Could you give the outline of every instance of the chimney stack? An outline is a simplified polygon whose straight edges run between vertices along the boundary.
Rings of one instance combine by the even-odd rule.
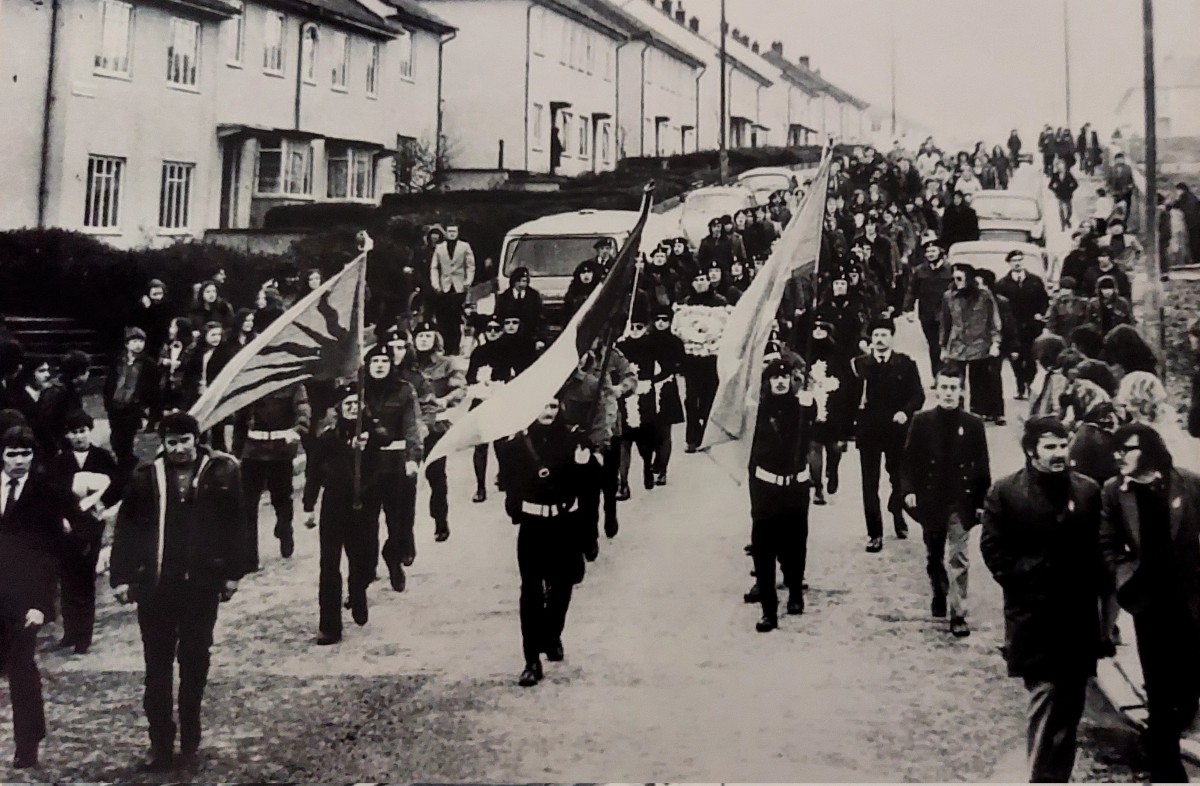
[[[692,16],[688,21],[688,26],[691,31],[698,34],[699,30],[699,25],[700,23],[698,17]]]
[[[810,69],[810,57],[806,55],[799,57],[799,65],[806,69]]]
[[[775,53],[782,56],[783,54],[783,43],[779,41],[774,41],[771,45],[771,50]]]
[[[669,16],[672,14],[673,6],[672,0],[662,0],[662,9],[663,13]]]
[[[675,11],[675,21],[681,25],[686,23],[686,13],[681,2],[677,7]]]
[[[751,50],[754,54],[758,54],[760,50],[759,42],[754,41],[751,46]]]

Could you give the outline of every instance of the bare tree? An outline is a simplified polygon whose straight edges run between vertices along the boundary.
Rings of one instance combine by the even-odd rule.
[[[401,144],[394,161],[396,188],[397,193],[422,193],[437,190],[444,183],[446,172],[450,167],[455,147],[444,134],[439,150],[429,139],[409,140],[407,144]]]

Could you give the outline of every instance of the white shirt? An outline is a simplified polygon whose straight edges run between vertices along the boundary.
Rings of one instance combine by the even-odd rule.
[[[890,359],[892,355],[892,351],[890,350],[885,353],[881,354],[874,352],[872,354],[877,363],[886,364]]]
[[[82,469],[86,461],[90,451],[85,451],[81,452],[77,451],[73,451],[74,456],[77,464]]]
[[[8,497],[10,493],[10,484],[14,479],[17,483],[16,490],[16,499],[19,500],[23,493],[23,489],[28,479],[28,475],[18,478],[12,478],[6,473],[0,472],[0,515],[7,514]]]

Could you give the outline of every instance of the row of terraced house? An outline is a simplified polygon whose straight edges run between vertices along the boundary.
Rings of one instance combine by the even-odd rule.
[[[261,228],[266,211],[277,205],[329,201],[377,202],[384,193],[412,188],[437,168],[449,188],[496,186],[514,172],[571,175],[612,169],[624,157],[665,155],[717,148],[720,132],[720,48],[681,6],[662,0],[0,0],[0,166],[6,187],[0,205],[0,228],[61,227],[90,233],[119,246],[160,245],[215,229]],[[852,142],[868,136],[867,104],[823,79],[803,58],[789,59],[778,42],[763,48],[735,29],[727,39],[728,144],[732,147],[809,144],[832,138]]]

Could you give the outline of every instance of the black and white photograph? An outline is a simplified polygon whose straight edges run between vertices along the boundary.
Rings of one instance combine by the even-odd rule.
[[[745,786],[758,783],[1181,783],[1200,776],[1200,197],[1200,0],[0,0],[0,675],[0,783],[530,784],[534,786]]]

